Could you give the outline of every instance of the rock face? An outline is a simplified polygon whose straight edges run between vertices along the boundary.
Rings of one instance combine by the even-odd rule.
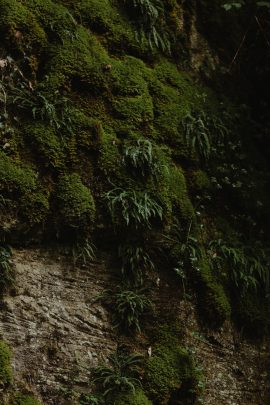
[[[57,261],[50,260],[47,254],[36,251],[19,251],[14,254],[14,259],[16,270],[16,296],[5,296],[4,303],[5,309],[0,312],[0,329],[1,337],[11,346],[13,353],[13,367],[15,379],[25,382],[43,398],[44,404],[69,404],[67,393],[70,387],[75,389],[78,384],[82,388],[85,384],[89,385],[89,369],[97,364],[106,354],[114,349],[113,331],[106,313],[101,304],[93,302],[96,297],[104,288],[108,280],[102,262],[86,270],[73,270],[68,263],[63,263],[61,258]]]
[[[270,386],[268,372],[270,364],[269,351],[269,343],[265,342],[258,344],[252,344],[243,339],[240,333],[235,330],[229,322],[226,322],[222,328],[218,331],[213,331],[202,330],[195,316],[195,308],[189,303],[182,303],[181,308],[182,316],[185,317],[185,344],[193,349],[198,363],[203,370],[205,388],[204,399],[206,405],[264,405],[269,404]]]
[[[86,269],[75,269],[62,257],[56,258],[47,252],[31,250],[14,251],[14,262],[16,269],[16,294],[4,297],[4,304],[0,314],[0,337],[9,344],[13,352],[13,369],[15,380],[22,382],[42,399],[45,405],[76,404],[75,398],[70,395],[71,391],[78,392],[89,390],[91,377],[89,369],[105,359],[110,351],[114,351],[117,339],[106,311],[95,299],[110,282],[109,272],[106,268],[106,260],[101,261]],[[219,332],[203,330],[197,321],[195,307],[189,302],[181,301],[178,295],[178,307],[181,321],[185,327],[184,344],[193,350],[198,367],[202,367],[204,377],[201,383],[205,385],[204,397],[206,405],[265,405],[269,403],[269,383],[267,371],[269,364],[269,354],[266,343],[259,345],[252,345],[244,341],[228,322]]]

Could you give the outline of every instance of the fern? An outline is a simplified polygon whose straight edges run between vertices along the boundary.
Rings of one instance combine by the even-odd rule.
[[[155,47],[165,52],[171,53],[170,42],[163,23],[164,17],[164,7],[161,1],[157,0],[122,0],[126,5],[131,12],[132,13],[136,29],[135,30],[137,40],[141,42],[145,40],[147,41],[151,49]],[[134,17],[135,14],[136,20]]]
[[[142,356],[138,354],[133,354],[129,355],[122,351],[118,349],[116,352],[109,356],[108,361],[109,359],[110,366],[102,365],[93,370],[95,376],[94,381],[100,385],[103,391],[103,395],[106,400],[114,399],[117,395],[123,392],[135,392],[135,388],[141,385],[139,378],[140,374],[140,368],[139,368],[142,363]]]
[[[134,284],[138,284],[142,285],[145,273],[150,270],[151,271],[155,269],[154,264],[150,257],[143,247],[139,246],[135,246],[130,244],[126,244],[124,245],[120,245],[118,250],[118,254],[122,262],[122,266],[121,271],[124,278],[128,280],[133,280]]]
[[[141,175],[141,176],[145,177],[150,174],[155,175],[158,169],[158,168],[154,154],[153,144],[148,140],[139,139],[135,144],[129,145],[124,148],[124,160],[126,165],[134,169],[136,173]]]
[[[117,285],[114,290],[109,289],[104,291],[104,292],[100,298],[113,309],[113,323],[115,327],[119,327],[126,331],[135,331],[140,332],[141,330],[140,323],[143,316],[146,312],[152,308],[151,300],[146,296],[147,289],[143,288],[125,289],[125,286],[121,285]]]
[[[78,264],[80,264],[86,266],[87,264],[92,262],[95,258],[95,252],[96,248],[95,246],[90,239],[86,238],[84,241],[80,241],[75,244],[72,248],[72,253],[74,266]]]
[[[270,270],[270,264],[266,255],[265,251],[261,250],[260,255],[256,255],[254,251],[248,247],[240,246],[229,246],[226,242],[221,239],[209,242],[209,251],[211,260],[214,267],[219,260],[226,260],[229,270],[229,276],[235,287],[243,294],[248,290],[258,291],[260,285],[268,295],[270,286],[269,278]]]
[[[136,228],[147,226],[145,227],[151,228],[151,220],[158,218],[162,220],[163,211],[162,208],[157,201],[154,200],[147,192],[137,191],[131,189],[125,190],[121,188],[115,188],[105,194],[105,195],[112,218],[116,219],[119,214],[124,221],[127,226],[132,225]]]
[[[33,91],[26,89],[14,89],[13,94],[13,100],[14,104],[20,108],[31,112],[34,119],[39,119],[47,122],[56,129],[64,128],[68,130],[69,132],[73,133],[73,122],[71,118],[71,108],[68,99],[64,97],[62,97],[58,91],[55,92],[52,99],[50,100],[43,94],[38,91]]]
[[[189,150],[198,154],[200,158],[206,161],[208,160],[211,154],[212,150],[212,143],[218,143],[223,140],[228,133],[228,129],[226,127],[218,117],[208,115],[208,114],[203,111],[189,113],[185,116],[182,122],[186,143]]]

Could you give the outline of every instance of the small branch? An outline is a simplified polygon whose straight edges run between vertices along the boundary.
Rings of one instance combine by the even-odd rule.
[[[263,35],[268,46],[270,49],[270,42],[261,23],[256,15],[254,17],[258,25],[260,30],[261,30],[262,34]]]
[[[244,44],[248,33],[250,28],[251,24],[250,24],[247,29],[245,33],[237,50],[231,62],[229,67],[229,71],[231,70],[233,65],[237,58]]]

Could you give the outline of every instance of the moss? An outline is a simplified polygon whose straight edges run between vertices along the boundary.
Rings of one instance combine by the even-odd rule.
[[[180,394],[182,385],[184,387],[185,383],[192,381],[195,373],[193,361],[186,349],[181,346],[180,341],[179,331],[176,329],[166,325],[157,330],[155,338],[155,342],[152,348],[152,357],[150,357],[147,363],[145,373],[145,386],[150,398],[154,400],[156,404],[167,404],[174,393],[177,392]]]
[[[152,98],[148,94],[144,94],[136,97],[119,97],[113,101],[112,106],[115,114],[117,118],[124,120],[128,120],[129,129],[135,129],[146,125],[153,120],[153,109]]]
[[[55,130],[50,126],[43,123],[35,123],[26,126],[25,129],[26,138],[30,144],[34,151],[34,155],[38,157],[38,164],[42,163],[44,167],[51,169],[59,169],[63,167],[64,159],[64,155],[62,149],[61,143],[55,132]]]
[[[78,174],[73,174],[71,175],[65,175],[60,177],[57,188],[57,200],[60,217],[60,223],[77,228],[82,226],[86,227],[94,222],[95,214],[95,205],[93,197],[90,190],[82,183]]]
[[[74,110],[72,116],[72,120],[74,128],[74,131],[76,135],[78,149],[94,150],[96,148],[101,136],[102,131],[102,127],[100,122],[96,119],[92,118],[85,114],[80,110]]]
[[[176,166],[170,166],[167,177],[169,188],[170,197],[172,202],[173,209],[176,216],[180,216],[180,218],[186,222],[190,222],[195,217],[194,210],[193,206],[189,198],[184,174],[181,168]]]
[[[231,306],[223,286],[216,280],[213,274],[205,256],[204,255],[199,264],[199,269],[198,276],[199,280],[198,289],[199,307],[199,311],[203,317],[211,326],[216,327],[220,327],[226,319],[229,319],[231,314]]]
[[[133,57],[125,57],[123,60],[115,62],[112,66],[110,87],[113,94],[112,103],[113,113],[115,117],[121,120],[125,120],[129,128],[130,129],[143,128],[153,122],[153,109],[152,98],[149,93],[147,82],[145,76],[145,66],[143,62]]]
[[[120,396],[115,400],[114,404],[117,405],[151,405],[152,403],[153,402],[149,400],[145,394],[142,389],[136,389],[136,390],[133,394],[133,392],[126,394],[124,394]]]
[[[32,169],[25,167],[21,167],[17,164],[9,157],[0,152],[0,192],[2,192],[3,196],[7,198],[13,202],[15,206],[18,205],[20,216],[30,225],[41,222],[45,219],[49,209],[49,204],[47,195],[43,193],[40,186],[37,181],[36,173]]]
[[[51,45],[48,51],[49,55],[48,63],[45,67],[46,73],[46,80],[42,83],[43,87],[51,92],[57,90],[65,85],[68,80],[72,80],[75,87],[84,92],[89,91],[91,95],[96,94],[100,94],[108,88],[108,73],[103,68],[112,62],[105,50],[101,45],[97,38],[86,29],[78,25],[74,38],[71,40],[66,41],[62,44],[55,44]]]
[[[77,24],[67,8],[54,2],[50,0],[27,0],[27,7],[35,16],[37,20],[44,29],[49,37],[50,41],[60,40],[62,44],[66,40],[70,41],[75,35],[76,28]]]
[[[24,219],[28,222],[30,226],[44,222],[48,215],[49,211],[49,203],[47,195],[37,191],[23,196],[21,200],[22,211],[22,215]]]
[[[100,141],[98,149],[99,149],[99,156],[98,163],[99,167],[103,173],[111,178],[119,177],[121,173],[122,167],[122,157],[119,151],[119,142],[113,130],[107,129],[106,132],[102,130],[100,135]]]
[[[34,191],[37,187],[36,178],[36,174],[29,168],[25,167],[21,167],[13,161],[10,157],[6,156],[3,152],[0,152],[0,191],[4,192],[11,196],[20,196],[29,192]]]
[[[158,154],[157,165],[159,169],[159,172],[156,179],[151,179],[147,184],[147,188],[156,195],[163,209],[163,223],[170,226],[174,220],[174,217],[179,219],[183,223],[189,223],[195,216],[193,207],[188,195],[185,177],[181,168],[174,165],[169,157],[159,150]]]
[[[145,64],[141,60],[134,57],[126,56],[122,59],[114,62],[112,67],[111,78],[111,88],[114,95],[125,96],[137,96],[142,95],[148,92],[148,86],[146,78],[146,73],[147,69]]]
[[[5,342],[1,341],[0,342],[0,384],[5,386],[11,383],[12,379],[12,371],[10,363],[11,361],[11,352],[9,347]]]
[[[113,22],[117,20],[116,9],[112,5],[112,3],[108,0],[62,0],[62,3],[71,8],[73,13],[82,23],[88,26],[95,31],[101,33],[105,33],[111,29]]]
[[[173,156],[177,158],[188,159],[189,157],[183,132],[182,123],[183,118],[196,106],[199,108],[203,108],[206,90],[192,81],[190,77],[185,73],[180,71],[174,64],[162,58],[154,67],[151,73],[150,69],[145,73],[148,75],[149,91],[152,96],[154,108],[155,126],[156,135],[159,141],[163,142],[173,147]]]
[[[0,24],[1,28],[0,30],[3,36],[8,40],[9,46],[12,44],[15,48],[29,51],[29,49],[31,50],[39,51],[46,46],[47,42],[46,34],[42,28],[38,23],[34,15],[18,0],[0,0]]]
[[[201,170],[195,170],[197,171],[192,171],[189,175],[190,184],[192,191],[199,193],[209,191],[212,187],[211,182],[206,172],[205,172]]]
[[[147,43],[140,44],[136,39],[134,27],[130,23],[125,14],[121,12],[121,8],[117,7],[117,3],[107,0],[62,0],[61,2],[71,9],[76,19],[86,26],[92,28],[90,29],[99,34],[103,34],[103,40],[114,53],[130,53],[140,55],[147,57],[153,53]]]
[[[41,403],[38,399],[31,395],[27,395],[19,394],[18,393],[12,402],[12,405],[41,405]]]

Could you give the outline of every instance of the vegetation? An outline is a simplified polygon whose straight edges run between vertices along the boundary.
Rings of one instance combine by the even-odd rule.
[[[41,405],[41,402],[33,396],[32,395],[28,395],[18,394],[15,398],[13,403],[11,404],[14,405]]]
[[[102,395],[110,400],[115,399],[120,393],[132,392],[135,394],[136,387],[141,385],[139,377],[140,377],[140,366],[142,362],[142,356],[137,354],[128,354],[118,349],[117,351],[109,356],[110,366],[101,365],[94,370],[95,382],[99,384],[102,389]]]
[[[139,388],[138,387],[135,391],[127,394],[123,394],[119,396],[118,397],[115,402],[115,405],[151,405],[152,403],[147,397],[143,390]]]
[[[142,285],[147,271],[155,270],[155,266],[145,248],[137,246],[132,243],[128,244],[120,245],[118,251],[118,255],[122,262],[121,272],[125,280],[128,281],[128,280],[132,281],[136,284]]]
[[[154,403],[161,404],[167,403],[175,393],[179,398],[192,400],[196,395],[196,390],[192,391],[193,386],[195,389],[196,381],[196,372],[192,357],[186,349],[182,347],[180,343],[179,332],[177,328],[165,325],[157,332],[152,350],[152,355],[147,362],[145,373],[145,378],[146,390],[150,398],[153,399]],[[190,388],[189,392],[181,391],[181,389],[186,383]]]
[[[126,190],[119,188],[115,188],[106,193],[105,198],[107,200],[109,209],[114,223],[120,216],[120,220],[123,220],[126,226],[130,225],[137,229],[143,227],[151,228],[151,220],[156,219],[162,220],[162,213],[163,213],[161,205],[150,195],[146,192],[140,191],[136,191],[132,189]]]
[[[59,209],[59,214],[63,223],[71,227],[77,228],[82,227],[86,227],[93,223],[95,216],[95,205],[93,197],[90,191],[81,181],[79,175],[75,173],[71,175],[65,175],[60,178],[57,189],[57,201]]]
[[[215,143],[215,147],[223,140],[228,131],[222,121],[218,118],[210,115],[203,111],[189,113],[185,116],[182,123],[185,134],[186,144],[191,153],[196,152],[200,158],[206,161],[208,160],[212,151],[212,144]]]
[[[157,161],[155,158],[152,143],[148,140],[139,139],[135,145],[127,145],[124,150],[124,158],[127,165],[134,169],[136,173],[144,177],[148,175],[154,175],[158,170]]]
[[[11,251],[10,247],[6,247],[0,246],[0,292],[3,293],[14,281],[14,277],[11,259],[12,255],[12,251]]]
[[[268,294],[270,285],[269,280],[270,271],[269,266],[269,261],[265,251],[261,250],[259,255],[256,255],[251,248],[243,246],[229,246],[224,240],[219,239],[209,243],[210,252],[211,253],[213,267],[222,259],[227,263],[229,271],[229,275],[232,282],[237,291],[243,294],[250,289],[256,292],[260,286],[265,293]]]
[[[170,53],[170,42],[166,34],[160,30],[158,25],[162,22],[162,18],[164,15],[164,8],[163,3],[159,0],[132,0],[132,2],[127,2],[127,0],[121,0],[126,4],[128,3],[128,7],[131,9],[131,13],[135,13],[137,16],[135,23],[138,38],[142,41],[146,39],[152,50],[154,46]]]
[[[137,288],[133,286],[133,289],[118,284],[114,290],[105,290],[101,298],[108,304],[111,306],[113,313],[113,324],[117,327],[121,327],[125,331],[134,331],[141,332],[141,320],[144,315],[152,308],[151,300],[146,296],[147,289],[144,287]]]
[[[0,0],[0,239],[0,289],[3,294],[14,278],[9,246],[41,246],[49,241],[64,243],[75,268],[95,266],[95,255],[108,258],[109,266],[118,271],[119,279],[102,296],[111,311],[114,325],[118,327],[117,339],[127,339],[133,332],[135,346],[148,342],[153,320],[157,323],[156,338],[152,339],[152,355],[141,365],[134,356],[118,353],[110,357],[110,365],[97,368],[96,380],[103,394],[81,395],[80,404],[155,404],[199,401],[199,379],[193,356],[181,343],[181,333],[164,325],[169,313],[167,304],[158,306],[158,314],[152,314],[152,297],[147,286],[155,286],[154,299],[158,301],[167,287],[169,292],[177,294],[176,275],[181,281],[185,297],[197,297],[197,310],[207,327],[220,328],[225,320],[233,320],[244,330],[258,329],[261,336],[270,331],[269,264],[269,148],[269,94],[266,89],[269,72],[269,53],[262,54],[263,44],[268,46],[269,1],[228,1],[222,6],[226,11],[241,9],[242,13],[224,12],[219,1],[190,2],[171,0],[26,0]],[[10,384],[8,348],[2,345],[3,361],[0,354],[0,381],[4,388]],[[15,405],[39,403],[30,395],[19,394]],[[246,27],[249,14],[252,22]]]
[[[11,363],[11,352],[9,347],[4,341],[0,341],[0,381],[1,385],[5,386],[10,384],[12,380],[12,371],[10,361]]]

